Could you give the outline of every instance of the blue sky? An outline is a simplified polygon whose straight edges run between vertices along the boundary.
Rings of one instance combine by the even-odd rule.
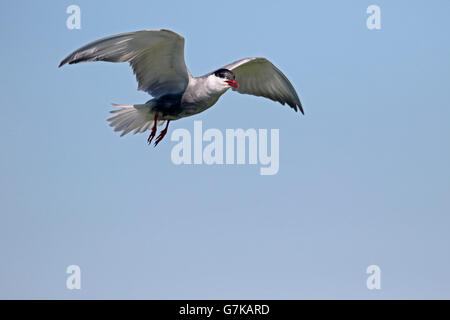
[[[450,55],[448,1],[266,1],[242,2],[180,1],[78,1],[4,1],[0,3],[2,133],[0,137],[0,298],[48,298],[71,299],[111,298],[182,299],[186,298],[347,299],[450,298],[450,174],[449,165]],[[145,134],[120,138],[106,123],[111,103],[144,103],[149,97],[138,90],[133,74],[126,64],[89,63],[57,69],[58,63],[71,51],[93,40],[121,32],[163,28],[172,29],[186,37],[185,59],[193,75],[200,75],[246,56],[266,56],[285,72],[298,91],[306,113],[305,117],[269,100],[227,92],[214,107],[201,114],[171,123],[170,131],[183,127],[192,131],[194,120],[203,120],[203,128],[275,128],[280,130],[280,169],[276,176],[261,176],[257,165],[173,165],[169,155],[175,143],[166,138],[157,148],[147,147]],[[367,290],[365,269],[374,263],[382,269],[381,290]],[[79,264],[82,274],[82,290],[66,289],[66,267]],[[66,8],[73,3],[81,7],[81,30],[66,29]],[[366,8],[373,3],[381,7],[381,30],[366,29]]]

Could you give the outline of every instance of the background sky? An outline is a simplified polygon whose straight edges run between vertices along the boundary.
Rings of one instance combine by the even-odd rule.
[[[95,298],[154,299],[335,299],[450,298],[450,126],[450,41],[450,1],[246,1],[22,1],[0,1],[1,76],[0,197],[0,298],[87,299]],[[266,56],[285,72],[295,86],[304,105],[305,117],[267,99],[227,92],[214,107],[201,114],[171,123],[169,134],[178,127],[192,131],[194,120],[203,120],[203,128],[266,128],[280,129],[280,170],[276,176],[260,176],[259,165],[174,165],[169,158],[174,143],[167,138],[156,148],[146,146],[147,133],[121,138],[106,123],[111,103],[143,103],[150,98],[137,90],[136,80],[127,64],[91,63],[56,68],[65,55],[93,40],[125,31],[167,28],[182,34],[186,38],[185,57],[192,74],[200,75],[246,56]],[[66,289],[66,266],[79,264],[82,274],[82,290]],[[381,7],[381,30],[371,31],[366,28],[366,8],[373,3]],[[381,268],[381,290],[366,289],[366,268],[374,263]],[[81,7],[81,30],[68,30],[66,8],[73,3]]]

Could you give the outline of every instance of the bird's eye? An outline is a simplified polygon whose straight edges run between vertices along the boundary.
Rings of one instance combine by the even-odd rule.
[[[229,77],[229,72],[226,71],[228,70],[221,69],[219,70],[218,70],[213,74],[216,76],[223,79],[228,79]]]

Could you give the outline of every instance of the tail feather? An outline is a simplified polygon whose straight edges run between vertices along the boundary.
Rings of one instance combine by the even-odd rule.
[[[109,112],[116,115],[106,120],[110,122],[109,125],[114,128],[114,131],[122,131],[121,136],[123,136],[134,130],[133,134],[140,133],[153,128],[154,122],[154,118],[155,114],[151,112],[151,104],[130,105],[116,104],[111,104],[115,107],[120,108]],[[158,126],[162,125],[165,121],[157,121]]]

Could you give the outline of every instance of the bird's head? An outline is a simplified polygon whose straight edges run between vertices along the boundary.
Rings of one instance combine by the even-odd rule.
[[[239,83],[235,80],[235,76],[230,70],[226,69],[219,69],[212,74],[216,78],[213,80],[217,81],[219,86],[221,85],[222,86],[227,89],[230,87],[237,88]]]

